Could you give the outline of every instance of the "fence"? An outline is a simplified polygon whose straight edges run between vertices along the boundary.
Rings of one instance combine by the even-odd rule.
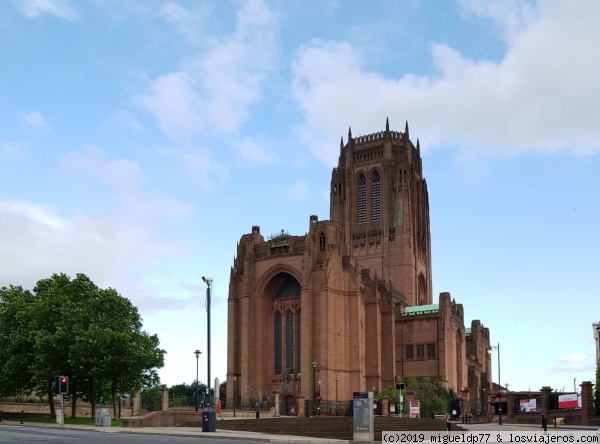
[[[249,398],[242,399],[238,398],[235,404],[235,409],[238,410],[257,411],[255,410],[264,411],[268,411],[274,406],[274,402],[273,398],[269,397],[262,400],[256,399],[247,399]],[[222,408],[227,409],[233,409],[234,407],[233,399],[229,398],[230,399],[222,400]]]
[[[334,402],[336,401],[318,400],[315,401],[311,400],[305,400],[305,416],[353,416],[353,406],[352,401],[342,401]]]

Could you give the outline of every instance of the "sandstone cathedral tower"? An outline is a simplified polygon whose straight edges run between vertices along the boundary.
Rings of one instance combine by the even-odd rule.
[[[239,403],[245,399],[263,399],[276,391],[280,393],[283,412],[300,399],[349,400],[353,391],[382,390],[409,376],[441,376],[447,387],[470,399],[478,399],[482,389],[490,389],[489,331],[477,319],[465,328],[462,305],[451,299],[449,293],[442,293],[435,304],[432,297],[431,245],[427,185],[423,175],[419,140],[415,145],[410,141],[408,123],[403,132],[391,131],[387,120],[384,131],[355,138],[349,129],[347,144],[341,141],[338,165],[333,169],[330,192],[330,220],[322,220],[310,215],[307,235],[295,236],[284,233],[265,241],[258,226],[241,238],[231,272],[228,303],[227,399]]]

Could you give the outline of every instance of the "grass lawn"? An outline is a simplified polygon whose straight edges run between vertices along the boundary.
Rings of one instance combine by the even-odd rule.
[[[95,418],[74,418],[66,417],[64,420],[65,424],[90,425],[95,425]],[[40,417],[38,418],[26,418],[24,422],[51,423],[56,423],[56,420],[54,418]],[[120,419],[118,420],[111,419],[111,426],[122,426],[122,422]]]

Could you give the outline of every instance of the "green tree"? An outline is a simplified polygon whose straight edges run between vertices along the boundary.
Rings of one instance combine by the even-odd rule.
[[[34,297],[32,293],[19,287],[12,286],[0,288],[0,396],[11,396],[19,394],[24,390],[30,389],[30,380],[32,379],[31,358],[30,354],[23,351],[33,350],[33,338],[30,333],[31,315],[30,307]]]
[[[156,411],[160,410],[160,385],[156,384],[141,391],[141,407],[149,412]]]
[[[53,401],[53,382],[57,375],[69,376],[69,395],[72,401],[72,417],[76,417],[76,401],[81,399],[91,402],[94,409],[96,402],[111,400],[117,417],[116,401],[118,395],[127,393],[133,395],[145,387],[158,385],[157,369],[164,365],[164,350],[160,350],[158,337],[142,331],[142,322],[136,307],[114,289],[101,290],[85,275],[79,274],[72,280],[64,274],[55,274],[49,278],[38,281],[32,294],[19,287],[5,287],[0,290],[0,340],[3,345],[0,349],[0,382],[10,378],[10,382],[1,386],[0,390],[16,393],[23,390],[34,390],[48,394],[52,416],[56,416]]]
[[[447,412],[449,400],[451,396],[451,392],[444,387],[442,379],[437,377],[410,377],[406,379],[406,389],[415,392],[416,397],[420,402],[420,406],[421,416],[425,416],[432,412],[435,414],[443,414]]]

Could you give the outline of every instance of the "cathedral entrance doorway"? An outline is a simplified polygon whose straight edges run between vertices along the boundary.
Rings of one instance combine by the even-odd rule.
[[[281,414],[287,416],[298,416],[297,405],[297,401],[295,396],[291,395],[287,395],[282,397]]]

